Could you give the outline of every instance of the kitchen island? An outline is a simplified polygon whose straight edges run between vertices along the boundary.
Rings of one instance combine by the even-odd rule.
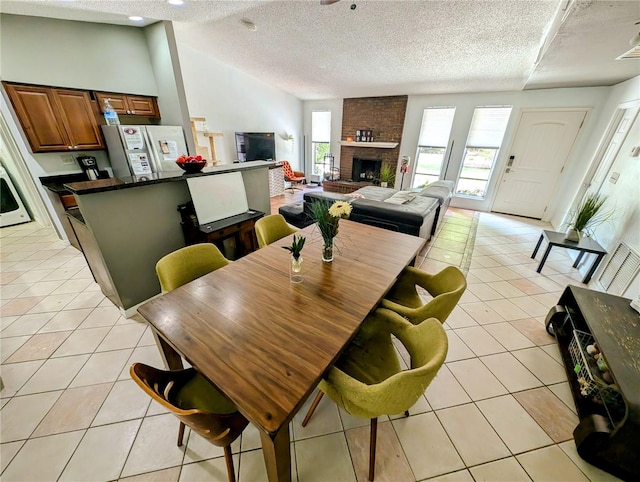
[[[40,177],[40,181],[50,202],[71,245],[80,250],[80,246],[74,231],[66,214],[71,210],[77,210],[77,202],[73,194],[68,191],[64,186],[65,184],[87,180],[87,175],[83,173],[68,174]],[[100,179],[110,178],[108,172],[104,170],[99,171]]]
[[[149,175],[69,183],[64,186],[75,195],[81,215],[71,219],[74,230],[83,232],[79,239],[89,265],[104,294],[128,316],[134,314],[137,305],[159,294],[161,290],[155,271],[155,265],[161,257],[186,245],[177,206],[192,201],[186,179],[193,177],[207,176],[236,171],[241,172],[250,209],[270,214],[269,181],[268,167],[273,164],[262,160],[242,163],[209,167],[197,174],[182,174],[178,172],[158,173]],[[216,202],[216,192],[211,192],[211,202]]]

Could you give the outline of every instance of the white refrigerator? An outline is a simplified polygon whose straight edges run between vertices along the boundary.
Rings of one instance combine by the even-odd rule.
[[[102,126],[114,177],[144,176],[156,173],[175,171],[182,172],[175,162],[180,155],[188,155],[183,126],[129,125]]]

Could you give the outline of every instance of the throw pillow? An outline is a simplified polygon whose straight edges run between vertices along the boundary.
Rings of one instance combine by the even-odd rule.
[[[404,204],[409,202],[413,200],[417,195],[417,193],[408,191],[399,191],[383,201],[396,204]]]

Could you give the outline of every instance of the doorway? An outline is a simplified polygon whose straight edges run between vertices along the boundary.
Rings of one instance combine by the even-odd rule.
[[[522,113],[507,162],[492,209],[495,212],[541,219],[544,214],[566,162],[572,150],[587,113],[587,109],[580,110],[536,111],[526,111]]]
[[[55,225],[30,172],[24,157],[13,136],[10,128],[5,117],[4,112],[0,112],[0,159],[2,164],[13,180],[27,211],[33,220],[43,226]],[[55,229],[59,232],[57,225]]]

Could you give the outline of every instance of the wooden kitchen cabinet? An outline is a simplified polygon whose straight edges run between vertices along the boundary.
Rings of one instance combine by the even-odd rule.
[[[91,104],[89,93],[75,90],[59,89],[52,89],[54,97],[57,101],[60,107],[60,112],[63,122],[66,127],[69,138],[74,149],[101,149],[105,147]]]
[[[93,110],[89,93],[85,91],[70,89],[59,89],[41,86],[4,83],[5,88],[28,140],[34,153],[43,152],[68,151],[94,149],[104,149],[104,143]]]
[[[96,99],[102,111],[105,99],[109,99],[111,105],[119,115],[134,115],[159,118],[160,114],[156,97],[102,92],[95,92]]]

